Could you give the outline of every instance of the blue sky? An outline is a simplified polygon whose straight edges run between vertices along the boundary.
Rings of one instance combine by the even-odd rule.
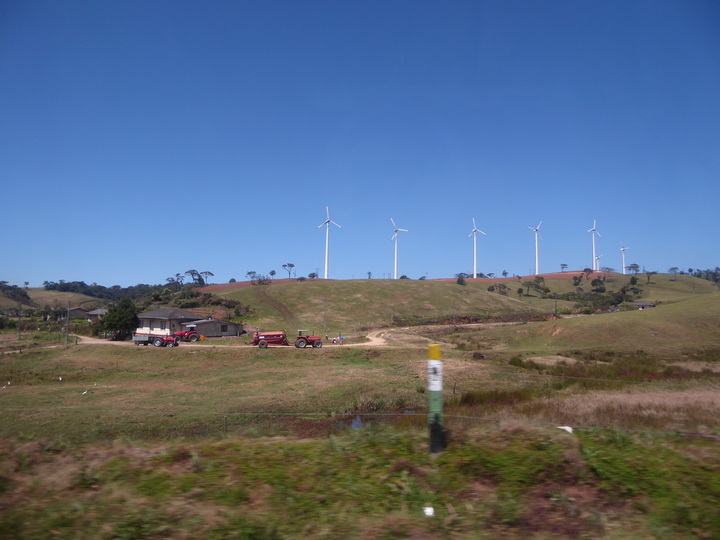
[[[399,274],[432,279],[472,272],[472,217],[487,236],[478,236],[478,271],[527,275],[534,270],[534,227],[541,219],[540,272],[559,271],[561,263],[578,270],[592,265],[590,227],[597,218],[601,265],[621,269],[620,245],[629,246],[626,263],[665,273],[670,267],[710,268],[719,265],[720,187],[720,4],[714,1],[363,1],[5,1],[0,4],[0,172],[4,233],[0,278],[14,284],[79,280],[107,285],[153,284],[189,269],[214,272],[213,282],[244,279],[247,271],[284,274],[282,264],[294,263],[298,276],[323,271],[325,206],[341,228],[330,233],[330,278],[346,280],[393,275],[392,218],[406,230],[399,238]]]

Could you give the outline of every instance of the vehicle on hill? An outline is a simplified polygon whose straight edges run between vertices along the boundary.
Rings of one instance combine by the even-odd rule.
[[[285,331],[276,331],[272,332],[255,332],[250,344],[261,348],[265,348],[269,345],[276,345],[289,346],[290,344]],[[322,339],[319,337],[306,335],[302,334],[308,330],[298,330],[298,335],[294,343],[296,348],[304,348],[310,346],[316,348],[322,347]]]
[[[311,346],[315,348],[322,348],[322,341],[321,337],[315,336],[303,335],[303,332],[309,332],[308,330],[304,330],[298,329],[298,337],[296,338],[295,345],[298,348],[304,348],[308,346]]]
[[[265,348],[269,345],[277,345],[290,346],[285,331],[274,331],[272,332],[255,332],[251,341],[250,344],[261,348]]]
[[[177,336],[144,334],[144,335],[133,334],[132,340],[136,346],[141,344],[145,346],[152,344],[156,347],[166,347],[170,348],[179,346],[180,340]]]
[[[194,342],[199,341],[200,337],[196,330],[192,329],[193,330],[179,331],[172,334],[181,341],[190,342]]]

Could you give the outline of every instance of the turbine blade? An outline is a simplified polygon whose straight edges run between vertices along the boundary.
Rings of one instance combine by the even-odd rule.
[[[537,227],[538,231],[539,230],[542,224],[542,221],[540,221]]]
[[[390,220],[394,228],[397,228],[397,226],[394,221],[392,217],[390,217]]]
[[[477,231],[484,235],[486,235],[486,233],[481,230],[479,230]]]
[[[333,224],[340,228],[342,228],[342,226],[331,220],[328,221],[328,222]]]

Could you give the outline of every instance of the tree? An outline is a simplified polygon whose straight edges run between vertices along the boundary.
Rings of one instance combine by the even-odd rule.
[[[563,263],[563,264],[559,265],[561,266],[561,271],[563,272],[568,268],[568,264]]]
[[[466,285],[466,281],[464,277],[462,275],[458,275],[456,282],[459,285]]]
[[[399,279],[411,279],[406,275],[401,275]]]
[[[372,279],[372,272],[368,271],[367,273],[368,277],[368,279]]]
[[[273,279],[276,274],[276,271],[275,270],[271,270],[269,273],[269,274]]]
[[[290,280],[292,272],[292,271],[295,266],[293,263],[288,263],[281,266],[288,272],[288,277]]]
[[[188,270],[184,273],[189,276],[190,276],[193,281],[193,283],[198,283],[201,278],[199,272],[194,269],[190,269],[192,270]]]
[[[502,273],[502,275],[505,279],[508,275],[508,271],[507,270],[503,270]]]
[[[236,279],[234,278],[230,278],[229,283],[236,283]]]
[[[521,287],[517,289],[517,293],[519,297],[520,300],[523,294],[524,290],[524,289]]]
[[[318,274],[314,272],[313,272],[309,274],[308,273],[308,278],[312,279],[316,279],[318,276]]]
[[[128,336],[139,326],[140,322],[137,316],[137,309],[134,303],[128,298],[122,298],[119,302],[111,304],[108,309],[107,313],[103,319],[104,328],[112,332],[117,332],[122,340]]]
[[[640,269],[639,265],[634,263],[627,266],[627,270],[628,270],[632,272],[637,275],[639,273]]]
[[[675,280],[678,272],[679,272],[679,268],[677,267],[673,267],[669,269],[668,272],[673,274],[673,280]]]
[[[647,284],[650,284],[651,282],[651,277],[658,273],[655,271],[647,271],[646,274],[647,280]]]
[[[212,277],[215,275],[211,272],[209,271],[208,271],[199,272],[199,274],[203,276],[204,280],[204,283],[207,284],[208,282],[208,277]]]

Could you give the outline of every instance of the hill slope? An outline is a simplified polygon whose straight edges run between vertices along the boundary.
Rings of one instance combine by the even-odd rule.
[[[215,295],[240,301],[253,307],[254,316],[248,323],[264,328],[294,326],[321,331],[326,320],[328,333],[348,331],[352,328],[359,328],[388,325],[401,320],[405,322],[423,321],[446,317],[478,316],[483,317],[527,314],[529,310],[536,313],[549,312],[549,309],[531,305],[514,297],[487,292],[487,283],[468,283],[465,287],[452,282],[397,280],[317,281],[275,283],[264,286],[221,289],[218,285],[211,286]]]

